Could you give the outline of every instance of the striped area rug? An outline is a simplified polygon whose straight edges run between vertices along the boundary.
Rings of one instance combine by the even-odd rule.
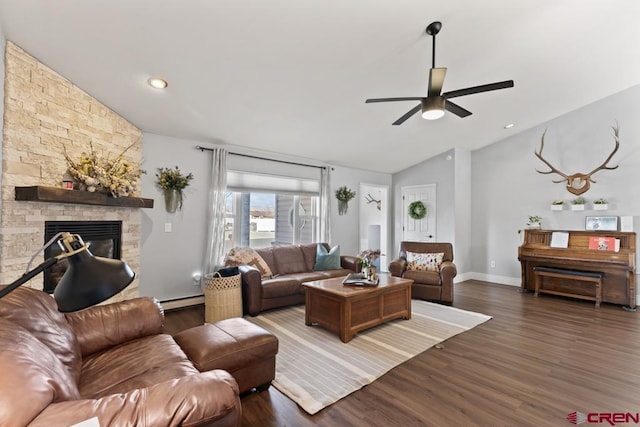
[[[276,364],[276,374],[273,385],[307,412],[312,415],[375,380],[396,366],[439,343],[489,320],[491,316],[418,300],[412,300],[412,320],[396,320],[359,333],[348,343],[342,343],[337,335],[317,326],[308,327],[304,323],[304,306],[297,306],[261,314],[256,317],[247,316],[248,320],[270,331],[279,339],[279,351]]]

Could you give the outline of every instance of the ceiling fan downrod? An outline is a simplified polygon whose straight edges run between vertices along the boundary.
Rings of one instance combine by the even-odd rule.
[[[442,23],[439,21],[435,21],[428,25],[426,29],[426,33],[432,37],[432,68],[436,68],[435,66],[436,44],[436,36],[442,28]]]

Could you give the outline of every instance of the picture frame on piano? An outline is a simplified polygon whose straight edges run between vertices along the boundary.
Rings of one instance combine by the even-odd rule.
[[[585,231],[618,231],[618,216],[585,216]]]

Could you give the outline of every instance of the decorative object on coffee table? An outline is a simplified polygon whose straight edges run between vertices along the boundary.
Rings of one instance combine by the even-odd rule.
[[[376,267],[374,264],[381,254],[380,249],[368,249],[359,253],[358,257],[358,261],[362,267],[361,271],[367,280],[375,280],[376,272]]]
[[[181,210],[183,202],[183,191],[189,184],[193,177],[192,173],[185,174],[184,176],[177,165],[174,169],[164,167],[162,168],[158,168],[156,175],[158,187],[163,190],[166,211],[170,213],[174,213],[178,210]]]
[[[356,196],[356,192],[350,189],[346,186],[340,186],[336,191],[336,197],[338,200],[338,211],[339,215],[343,215],[347,213],[348,207],[348,202]]]

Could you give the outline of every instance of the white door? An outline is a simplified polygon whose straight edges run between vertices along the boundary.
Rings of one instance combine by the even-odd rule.
[[[402,216],[403,220],[402,229],[402,241],[432,242],[436,241],[436,184],[427,184],[429,185],[411,186],[402,187]],[[408,206],[415,201],[421,201],[426,208],[426,216],[421,219],[414,219],[409,216]]]

